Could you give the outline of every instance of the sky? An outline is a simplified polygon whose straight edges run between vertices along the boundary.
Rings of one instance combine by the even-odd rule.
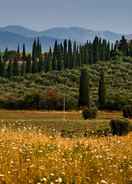
[[[0,27],[8,25],[19,25],[27,27],[36,30],[45,30],[49,28],[56,27],[61,27],[65,26],[66,27],[77,26],[95,30],[108,30],[116,32],[125,33],[132,33],[132,0],[0,0]]]

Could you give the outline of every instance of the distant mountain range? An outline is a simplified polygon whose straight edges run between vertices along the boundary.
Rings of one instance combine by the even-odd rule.
[[[40,31],[40,32],[29,29],[26,28],[21,26],[17,26],[11,25],[12,26],[1,27],[0,30],[0,49],[2,49],[2,50],[6,47],[8,47],[10,49],[16,49],[18,45],[18,44],[22,46],[23,43],[27,44],[26,45],[27,50],[31,50],[31,47],[34,37],[39,37],[42,45],[43,49],[47,50],[50,46],[52,47],[56,39],[59,42],[63,41],[64,39],[68,39],[75,40],[80,43],[83,43],[87,41],[87,40],[91,41],[97,36],[103,39],[110,40],[108,41],[114,42],[117,40],[119,40],[121,38],[122,34],[109,31],[96,31],[88,29],[77,27],[71,27],[67,28],[63,27],[52,28],[44,31]],[[126,35],[127,38],[131,39],[132,37],[131,33],[130,35]]]

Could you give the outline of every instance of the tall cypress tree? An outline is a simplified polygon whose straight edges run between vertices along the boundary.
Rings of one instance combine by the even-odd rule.
[[[3,63],[6,63],[2,61],[2,56],[0,51],[0,76],[4,76],[5,70],[5,64]]]
[[[20,68],[20,72],[21,76],[24,76],[25,74],[25,70],[26,72],[25,68],[26,64],[25,66],[25,61],[23,61]]]
[[[54,46],[53,53],[53,59],[52,66],[53,70],[57,70],[58,68],[57,69],[58,56],[58,44],[56,39]]]
[[[36,51],[37,53],[36,49],[37,51],[37,45],[36,40],[35,38],[32,46],[32,61],[36,61],[37,55]]]
[[[64,48],[64,68],[67,68],[68,64],[67,66],[67,40],[64,40],[63,46]]]
[[[74,40],[73,49],[73,67],[72,65],[73,68],[77,66],[77,45],[75,41]]]
[[[122,36],[122,37],[119,43],[118,48],[123,54],[124,56],[128,56],[128,44],[126,39],[125,36]]]
[[[99,108],[103,108],[105,104],[106,100],[106,92],[105,83],[104,76],[104,72],[105,71],[101,70],[99,83],[98,96],[98,100]]]
[[[93,42],[93,63],[96,63],[98,61],[99,57],[99,51],[98,44],[99,40],[97,36],[96,36]]]
[[[52,61],[53,57],[52,56],[52,51],[51,47],[50,47],[47,58],[47,64],[46,71],[49,72],[47,71],[52,71]]]
[[[43,70],[43,60],[42,55],[39,56],[38,67],[38,72],[44,71]]]
[[[42,51],[41,43],[40,42],[39,37],[37,38],[36,49],[35,47],[36,53],[36,57],[39,58],[41,57]]]
[[[72,43],[70,39],[68,42],[68,68],[70,68],[71,69],[73,65],[72,62],[73,61],[72,54]]]
[[[25,44],[23,44],[22,57],[25,62],[26,59],[26,49]]]
[[[31,73],[32,72],[32,68],[31,55],[29,53],[26,60],[25,69],[26,74],[27,73]]]
[[[36,43],[36,40],[35,38],[32,46],[32,73],[34,73],[38,72],[38,61],[39,57],[38,59],[39,51],[39,38]]]
[[[17,76],[19,73],[19,68],[17,59],[16,58],[13,62],[12,67],[12,72],[14,76]]]
[[[17,49],[17,54],[16,59],[19,60],[20,58],[20,48],[19,43]]]
[[[7,65],[6,75],[9,79],[12,75],[12,61],[10,59]]]
[[[8,48],[6,48],[4,52],[4,56],[3,57],[4,61],[8,61]]]
[[[79,106],[85,106],[90,107],[90,86],[89,81],[88,70],[86,68],[82,68],[81,71],[80,80],[79,95]]]
[[[18,43],[17,52],[18,56],[20,53],[20,47]]]

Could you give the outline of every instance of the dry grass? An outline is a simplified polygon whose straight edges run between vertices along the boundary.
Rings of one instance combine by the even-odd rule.
[[[27,122],[34,117],[37,121],[41,121],[44,117],[48,117],[48,113],[40,112],[26,112],[4,111],[0,111],[0,115],[3,115],[3,120],[1,120],[1,123],[8,118],[9,126],[1,126],[0,131],[0,184],[40,184],[44,183],[49,184],[61,183],[66,184],[132,184],[132,134],[122,137],[104,137],[75,138],[71,139],[67,138],[63,138],[57,135],[55,136],[48,136],[41,131],[41,126],[38,123],[38,128],[40,131],[36,131],[32,126],[30,127],[24,125],[26,124],[21,124],[23,128],[18,126],[15,130],[15,125],[21,121],[25,118]],[[99,119],[95,120],[100,122],[104,120],[108,121],[111,117],[109,113],[102,112],[97,115]],[[51,112],[49,116],[54,115],[61,120],[60,113]],[[74,116],[78,117],[80,114],[73,111]],[[121,114],[116,112],[112,115],[117,116],[115,115],[121,116]],[[67,113],[68,118],[74,117],[69,113]],[[10,127],[13,122],[15,123],[14,129]],[[39,114],[41,117],[39,120]]]
[[[48,112],[42,111],[22,111],[16,110],[18,111],[14,110],[16,111],[10,110],[0,110],[0,119],[62,119],[66,118],[68,120],[81,120],[82,118],[81,113],[76,111],[70,112],[61,112],[57,111],[59,112],[53,111]],[[98,113],[98,115],[97,119],[107,119],[118,118],[122,117],[122,113],[120,112],[107,112],[102,111]]]
[[[69,119],[78,120],[82,119],[81,114],[81,113],[76,111],[70,112],[51,111],[47,112],[49,111],[24,111],[20,110],[22,111],[16,110],[18,111],[14,110],[16,111],[10,110],[0,110],[0,119],[41,119],[39,120],[44,119],[42,120],[47,119],[45,120],[52,119]]]
[[[37,184],[46,183],[50,184],[54,183],[81,184],[108,184],[131,184],[132,182],[132,133],[125,137],[117,137],[78,139],[65,139],[58,137],[48,137],[31,131],[15,132],[6,130],[2,130],[0,134],[0,183],[7,184]]]

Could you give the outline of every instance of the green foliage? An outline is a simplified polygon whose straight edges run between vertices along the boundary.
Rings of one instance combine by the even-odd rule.
[[[31,55],[29,55],[29,62],[27,67],[26,62],[21,62],[23,70],[21,70],[20,64],[18,61],[19,72],[20,72],[19,76],[13,76],[12,71],[13,73],[13,61],[6,62],[6,65],[2,60],[3,67],[5,67],[5,71],[0,78],[0,101],[4,104],[12,98],[12,101],[19,104],[20,101],[24,101],[24,97],[29,94],[32,94],[35,90],[39,91],[39,94],[44,97],[41,102],[41,108],[46,110],[46,102],[45,102],[47,98],[46,93],[47,89],[51,87],[57,89],[59,95],[63,99],[65,93],[66,96],[66,109],[70,110],[71,109],[78,109],[79,83],[80,69],[68,69],[60,71],[55,71],[45,72],[41,71],[41,73],[35,73],[31,74],[27,69],[31,70]],[[97,104],[98,100],[98,91],[100,76],[100,72],[101,70],[105,71],[105,88],[107,89],[105,107],[103,108],[110,110],[122,110],[125,105],[132,104],[132,63],[125,62],[121,61],[117,61],[102,62],[102,61],[88,67],[88,73],[90,89],[90,100],[92,104]],[[63,100],[59,100],[59,104],[62,104],[61,107],[63,110]],[[2,108],[4,107],[0,105]]]
[[[102,70],[100,75],[99,86],[98,95],[99,97],[98,102],[99,108],[102,108],[100,109],[104,108],[104,107],[106,100],[106,92],[105,83],[104,79],[105,81],[104,76],[104,71]]]
[[[126,119],[113,119],[112,121],[111,119],[110,125],[112,134],[115,135],[121,136],[124,135],[128,134],[129,130],[129,126],[130,124],[128,120]]]
[[[132,118],[132,105],[128,105],[124,107],[123,110],[123,116],[126,118]]]
[[[79,96],[79,106],[85,106],[89,107],[90,105],[90,92],[89,79],[88,72],[87,68],[82,68],[80,77],[80,81]]]
[[[97,108],[95,107],[91,107],[89,108],[85,108],[82,112],[83,118],[86,119],[92,119],[96,118],[97,114]]]
[[[123,35],[118,45],[118,49],[121,51],[124,56],[128,56],[128,45],[127,41]]]

